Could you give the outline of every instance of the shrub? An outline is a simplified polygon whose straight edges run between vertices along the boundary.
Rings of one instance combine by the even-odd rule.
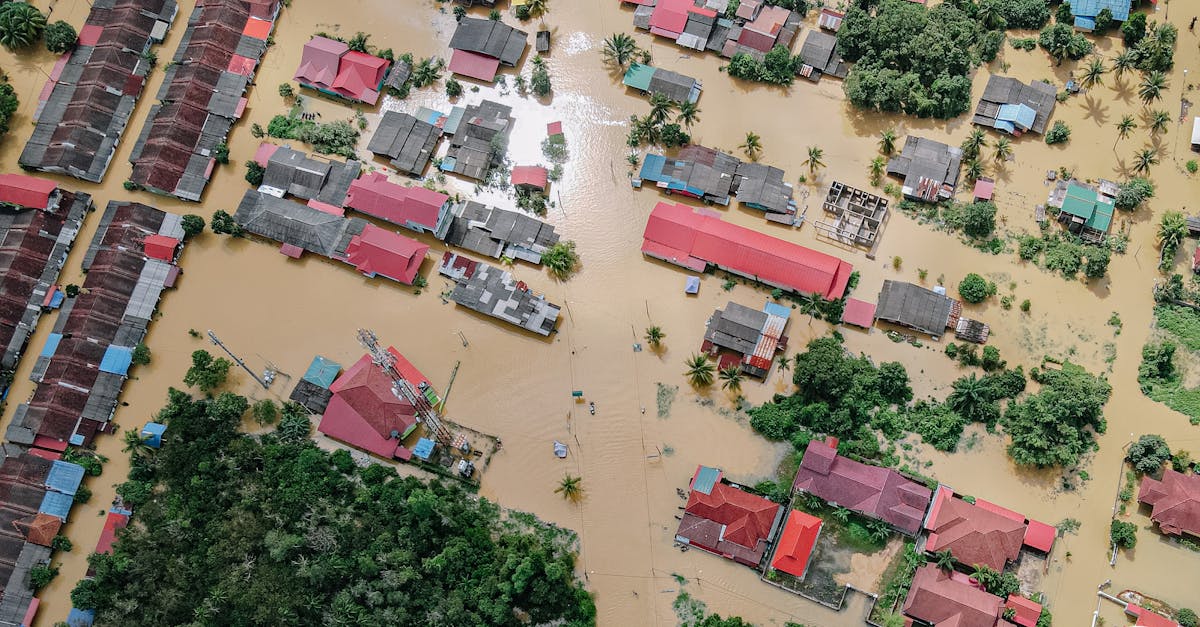
[[[278,92],[281,97],[285,98],[291,98],[295,95],[295,91],[290,83],[285,82],[278,85]]]
[[[575,249],[575,242],[567,240],[556,243],[542,256],[542,262],[559,280],[565,280],[575,271],[579,263],[579,256]]]
[[[203,218],[194,214],[187,214],[181,217],[181,227],[184,232],[185,239],[201,234],[204,230],[206,224]]]
[[[463,87],[460,82],[453,78],[448,78],[445,84],[445,89],[447,96],[453,98],[461,96],[463,92]]]
[[[965,234],[974,238],[986,238],[991,236],[995,228],[995,216],[997,209],[993,202],[975,202],[964,206],[962,216],[962,227]]]
[[[517,19],[521,21],[526,21],[530,19],[530,11],[528,5],[520,5],[516,7],[515,12],[514,12]]]
[[[1137,540],[1136,535],[1137,528],[1135,524],[1129,522],[1125,522],[1113,519],[1110,526],[1110,539],[1112,543],[1118,547],[1129,549],[1133,549],[1136,545]]]
[[[213,157],[216,162],[222,164],[228,164],[229,160],[229,147],[225,142],[221,142],[214,147],[213,152]]]
[[[254,403],[250,410],[256,423],[263,426],[274,424],[278,418],[278,409],[276,404],[270,399],[263,399]]]
[[[1196,627],[1200,622],[1195,611],[1189,608],[1181,608],[1175,615],[1175,621],[1179,623],[1182,627]]]
[[[1020,305],[1021,312],[1029,313],[1031,306],[1031,301],[1028,299],[1024,299]]]
[[[44,38],[46,47],[50,52],[58,54],[64,53],[71,50],[75,47],[78,37],[77,33],[70,23],[60,20],[47,26],[44,34]]]
[[[252,186],[256,188],[262,184],[265,173],[265,168],[255,161],[251,160],[246,162],[246,173],[244,177],[247,182]]]
[[[1114,202],[1115,207],[1119,209],[1131,210],[1136,208],[1144,201],[1154,196],[1154,187],[1152,183],[1144,178],[1136,177],[1124,183],[1120,188]]]
[[[1145,474],[1151,474],[1161,469],[1162,465],[1171,459],[1171,452],[1167,443],[1161,436],[1152,434],[1143,435],[1129,448],[1126,458],[1138,472]]]
[[[73,549],[73,544],[68,537],[61,535],[56,535],[51,541],[51,548],[55,550],[69,552]]]
[[[530,81],[530,86],[535,95],[539,97],[546,97],[551,93],[552,87],[549,73],[545,65],[540,56],[534,58],[535,59]]]
[[[148,365],[151,361],[151,354],[148,346],[144,343],[138,343],[132,350],[131,360],[134,365]]]
[[[29,575],[29,579],[30,585],[35,591],[39,590],[47,585],[56,577],[59,572],[58,566],[51,564],[39,564],[30,568]]]
[[[958,286],[958,292],[963,299],[969,303],[980,303],[995,293],[995,286],[979,275],[975,273],[969,273]]]
[[[1071,130],[1065,122],[1060,120],[1055,122],[1051,129],[1045,135],[1045,142],[1050,145],[1061,143],[1068,141],[1071,134]]]
[[[223,234],[227,234],[237,237],[242,234],[242,229],[230,214],[222,210],[217,210],[213,215],[210,223],[210,227],[214,233]]]

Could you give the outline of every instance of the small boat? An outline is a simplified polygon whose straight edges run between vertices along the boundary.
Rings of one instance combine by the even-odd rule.
[[[589,403],[589,408],[590,414],[595,415],[596,411],[595,405],[594,401]]]

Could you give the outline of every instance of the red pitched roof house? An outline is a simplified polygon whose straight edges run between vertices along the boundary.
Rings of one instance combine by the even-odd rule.
[[[1176,621],[1172,620],[1143,607],[1131,603],[1126,605],[1125,613],[1137,619],[1133,627],[1180,627]]]
[[[122,511],[114,511],[110,510],[108,514],[101,534],[94,552],[100,554],[111,553],[113,549],[113,545],[116,539],[116,534],[118,530],[124,528],[128,525],[130,518],[129,514]]]
[[[789,291],[819,295],[826,299],[836,299],[844,296],[853,266],[838,258],[746,228],[722,221],[719,217],[701,214],[687,205],[659,202],[651,213],[644,232],[643,254],[699,272],[703,271],[711,264],[729,272]]]
[[[176,250],[180,243],[178,239],[160,234],[153,234],[146,237],[143,244],[145,255],[150,258],[170,262],[174,261]]]
[[[500,65],[500,59],[492,57],[479,53],[461,49],[456,49],[452,53],[448,68],[451,73],[464,76],[482,81],[490,82],[494,81]]]
[[[813,550],[819,537],[822,525],[821,519],[797,510],[791,510],[779,538],[771,564],[772,568],[792,575],[802,580],[806,573]]]
[[[953,491],[944,486],[939,486],[925,529],[929,532],[926,550],[933,553],[948,549],[958,562],[968,567],[983,565],[1001,572],[1009,561],[1014,561],[1019,557],[1026,531],[1023,519],[1017,520],[975,505],[954,496]]]
[[[346,206],[360,212],[418,232],[434,231],[448,204],[449,196],[418,186],[408,187],[390,182],[382,172],[371,172],[351,183],[345,202]]]
[[[740,44],[754,49],[765,54],[771,50],[775,45],[780,32],[791,13],[787,8],[770,5],[763,7],[756,18],[744,25],[738,40]]]
[[[540,191],[544,191],[548,184],[548,173],[547,169],[541,166],[515,166],[511,168],[510,179],[512,185],[519,189],[531,189]]]
[[[1007,599],[1004,606],[1005,610],[1013,610],[1013,616],[1011,621],[1022,627],[1036,627],[1038,621],[1041,615],[1042,609],[1041,605],[1029,599],[1014,594],[1010,594]]]
[[[0,203],[35,209],[46,209],[49,205],[51,193],[57,188],[57,184],[53,181],[17,174],[0,174]]]
[[[370,355],[364,355],[329,387],[333,395],[318,426],[318,431],[332,438],[387,459],[395,458],[408,459],[412,454],[401,442],[417,426],[416,409],[406,400],[401,400],[392,392],[392,379],[373,362]],[[418,372],[392,347],[387,350],[397,359],[396,369],[415,387],[428,380]]]
[[[301,62],[293,78],[303,86],[353,101],[374,104],[378,101],[380,88],[390,66],[390,61],[364,53],[350,50],[345,43],[317,36],[304,45]]]
[[[994,627],[1008,623],[1002,622],[1003,602],[1001,598],[974,587],[963,580],[968,578],[960,574],[950,575],[931,563],[917,569],[903,607],[904,615],[935,627]]]
[[[313,38],[303,46],[301,63],[294,76],[294,80],[306,85],[331,85],[337,76],[341,56],[350,50],[346,43],[318,36]]]
[[[676,540],[752,567],[757,567],[765,553],[770,534],[781,512],[781,506],[765,498],[748,493],[721,482],[718,478],[711,486],[700,486],[694,481],[682,520],[676,534]]]
[[[1159,525],[1159,530],[1166,535],[1181,535],[1185,533],[1200,537],[1200,475],[1185,475],[1170,469],[1165,469],[1161,481],[1148,476],[1144,477],[1139,490],[1138,501],[1152,506],[1151,519]]]
[[[382,276],[408,285],[412,284],[429,249],[429,246],[372,225],[367,224],[361,234],[353,236],[347,247],[347,261],[368,277]]]
[[[915,535],[920,529],[931,498],[931,491],[923,485],[904,477],[894,470],[868,465],[837,455],[835,446],[814,439],[808,445],[792,488],[811,493],[827,501],[884,521],[905,533]]]
[[[670,38],[677,39],[685,30],[689,12],[694,12],[712,17],[715,16],[715,12],[696,8],[691,0],[659,0],[650,18],[650,30],[653,34]]]

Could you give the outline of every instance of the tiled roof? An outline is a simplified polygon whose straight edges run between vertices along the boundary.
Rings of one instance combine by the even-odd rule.
[[[1139,490],[1138,501],[1152,506],[1151,519],[1158,523],[1160,530],[1166,535],[1179,535],[1183,533],[1200,536],[1200,475],[1193,474],[1185,475],[1169,468],[1164,470],[1161,481],[1148,476],[1144,477]]]
[[[1002,599],[957,579],[931,563],[917,569],[903,607],[903,613],[907,616],[921,620],[937,627],[995,627],[1000,624],[1003,607]]]
[[[401,445],[400,438],[409,428],[416,424],[416,410],[408,401],[399,399],[392,391],[392,381],[372,360],[370,355],[364,355],[329,387],[333,395],[317,429],[333,438],[385,458],[392,458]]]
[[[1014,560],[1019,556],[1026,530],[1025,522],[1003,516],[954,497],[953,492],[943,486],[938,489],[930,519],[926,525],[929,534],[926,550],[933,552],[949,550],[957,561],[968,567],[983,565],[1001,572],[1007,563]]]
[[[771,564],[773,568],[801,578],[805,576],[811,555],[817,541],[822,525],[821,519],[797,510],[790,510],[787,519],[777,544]]]
[[[861,463],[836,454],[836,449],[824,442],[815,439],[809,443],[794,482],[793,488],[811,493],[825,500],[884,521],[909,534],[915,534],[919,531],[931,497],[931,491],[923,485],[908,479],[893,470]]]

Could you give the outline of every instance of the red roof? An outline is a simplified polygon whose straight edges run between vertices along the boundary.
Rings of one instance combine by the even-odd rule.
[[[1200,536],[1200,475],[1185,475],[1169,468],[1164,471],[1161,481],[1148,476],[1144,477],[1139,490],[1138,501],[1152,506],[1151,519],[1157,523],[1161,532],[1168,535],[1180,535],[1184,533]]]
[[[1125,609],[1126,613],[1133,616],[1137,619],[1135,623],[1134,627],[1179,627],[1178,623],[1152,611],[1134,604],[1128,604]]]
[[[45,209],[49,204],[49,196],[57,187],[56,183],[49,180],[17,174],[0,174],[0,203],[6,203],[30,208]]]
[[[766,541],[780,506],[770,500],[743,491],[723,483],[716,483],[709,494],[693,490],[690,494],[685,511],[698,517],[725,525],[723,539],[752,549],[760,542]]]
[[[107,516],[103,529],[94,552],[102,554],[107,553],[111,553],[116,537],[117,530],[124,528],[129,524],[129,515],[123,513],[110,511]]]
[[[233,54],[227,67],[227,71],[237,74],[248,77],[252,75],[257,65],[257,60],[253,58]],[[240,110],[238,114],[240,117]]]
[[[822,525],[821,519],[797,510],[791,510],[782,532],[771,564],[772,568],[785,572],[799,578],[803,578],[812,552],[819,536]]]
[[[357,51],[348,51],[341,57],[338,73],[331,85],[332,90],[350,99],[375,105],[379,96],[378,89],[383,81],[390,63],[385,59]]]
[[[103,31],[103,26],[96,24],[86,24],[79,31],[77,44],[81,46],[95,46],[99,39]]]
[[[561,121],[556,121],[547,124],[547,132],[548,136],[563,135],[563,127]]]
[[[264,140],[257,149],[252,159],[252,160],[264,168],[268,166],[269,160],[278,149],[278,145]]]
[[[267,40],[273,27],[273,23],[269,21],[261,19],[249,19],[244,27],[242,34],[256,39]]]
[[[291,258],[296,259],[300,258],[305,250],[302,247],[287,243],[283,243],[280,248],[280,253]]]
[[[797,474],[793,487],[813,494],[825,500],[882,520],[910,534],[915,534],[920,530],[931,496],[931,491],[923,485],[908,479],[893,470],[865,464],[837,455],[835,447],[814,439],[809,443]]]
[[[843,322],[864,328],[870,328],[874,323],[876,305],[868,302],[853,298],[848,298],[842,315]]]
[[[392,437],[393,432],[402,435],[416,423],[415,410],[411,404],[392,393],[392,380],[374,363],[369,355],[365,355],[329,387],[333,394],[317,430],[335,439],[385,458],[392,458],[401,444],[400,437]]]
[[[59,517],[44,513],[38,513],[31,522],[28,529],[25,534],[25,538],[28,542],[45,547],[50,547],[53,540],[58,533],[62,526],[63,522]]]
[[[179,240],[171,237],[158,234],[154,234],[146,237],[143,244],[145,255],[151,258],[169,262],[174,261],[175,251],[179,244]]]
[[[677,36],[683,32],[686,26],[689,12],[710,17],[716,17],[715,11],[694,6],[692,0],[659,0],[650,18],[650,25],[652,32],[666,36]]]
[[[957,561],[968,567],[983,565],[1001,572],[1008,561],[1016,560],[1019,556],[1026,530],[1023,519],[1017,520],[985,509],[953,496],[953,491],[941,485],[938,489],[926,528],[929,532],[926,548],[930,553],[948,549]]]
[[[1002,599],[956,579],[933,564],[927,564],[917,570],[903,607],[903,614],[936,626],[971,627],[994,627],[1000,623],[1003,611]]]
[[[368,224],[361,234],[353,236],[347,248],[348,261],[364,274],[370,276],[381,275],[410,286],[418,272],[428,250],[429,246],[408,238]]]
[[[837,258],[799,245],[698,213],[685,205],[659,202],[651,214],[644,232],[643,253],[692,269],[703,270],[706,263],[746,276],[753,277],[762,282],[797,292],[817,294],[827,299],[841,298],[845,293],[852,265]]]
[[[515,186],[524,186],[533,187],[543,191],[548,185],[548,173],[547,169],[541,166],[515,166],[511,168],[510,179],[511,183]]]
[[[366,214],[377,217],[397,225],[409,227],[413,225],[430,230],[435,229],[442,208],[450,196],[418,186],[407,187],[388,181],[386,175],[380,172],[371,172],[351,183],[345,202],[346,206]]]
[[[1036,627],[1037,622],[1041,614],[1042,606],[1034,601],[1018,595],[1012,594],[1008,596],[1005,605],[1005,610],[1010,609],[1014,611],[1014,617],[1010,620],[1023,627]]]
[[[994,181],[982,178],[977,180],[974,189],[973,196],[975,199],[986,200],[991,200],[993,196],[995,185]]]
[[[341,217],[345,214],[344,208],[319,201],[315,199],[310,199],[306,204],[310,207],[329,214]]]
[[[452,53],[451,59],[448,67],[451,73],[472,78],[490,83],[495,80],[501,60],[481,54],[461,49],[455,49]]]
[[[301,63],[294,76],[295,80],[307,84],[321,86],[329,86],[337,76],[341,55],[349,50],[345,43],[322,37],[314,37],[303,46]]]
[[[1031,519],[1027,521],[1027,530],[1024,539],[1024,544],[1029,547],[1047,553],[1053,548],[1057,535],[1057,529],[1054,527],[1042,522]]]

